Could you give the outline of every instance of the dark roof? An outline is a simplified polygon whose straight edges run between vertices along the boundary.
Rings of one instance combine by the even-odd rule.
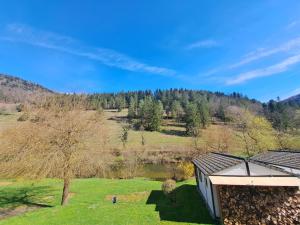
[[[287,167],[289,168],[300,169],[300,151],[280,150],[275,150],[277,151],[271,150],[273,151],[268,151],[252,157],[251,159],[256,161],[270,164],[278,166]]]
[[[244,159],[242,158],[220,153],[207,153],[209,154],[201,155],[191,161],[206,175],[211,175],[218,172],[230,167],[244,162]]]

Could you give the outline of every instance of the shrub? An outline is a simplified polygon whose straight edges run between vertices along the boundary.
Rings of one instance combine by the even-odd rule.
[[[186,180],[193,176],[194,174],[194,167],[192,163],[188,162],[182,162],[178,164],[176,174],[176,178],[179,180]]]
[[[176,187],[176,181],[171,179],[169,179],[165,181],[164,182],[162,185],[162,190],[165,195],[169,198],[171,202],[175,203],[176,201],[176,195],[175,191]]]
[[[27,113],[23,113],[17,120],[18,121],[27,121],[29,119],[29,115]]]
[[[176,181],[171,179],[167,179],[169,180],[164,181],[162,185],[162,190],[165,195],[168,196],[175,190],[176,186]]]
[[[24,109],[24,105],[22,104],[18,104],[16,107],[17,112],[22,112]]]

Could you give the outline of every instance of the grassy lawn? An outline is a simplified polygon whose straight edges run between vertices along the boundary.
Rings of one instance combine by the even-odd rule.
[[[12,181],[11,183],[6,181],[0,181],[0,217],[1,215],[1,210],[9,209],[14,212],[21,212],[25,208],[35,210],[0,220],[0,225],[28,225],[36,225],[65,224],[70,225],[81,224],[101,224],[106,225],[113,224],[118,225],[169,224],[213,224],[208,212],[198,194],[193,180],[186,182],[178,183],[178,188],[176,189],[177,203],[172,203],[165,197],[161,191],[161,182],[148,180],[140,178],[128,180],[95,179],[77,179],[72,182],[71,191],[71,197],[68,205],[64,207],[59,206],[62,183],[58,180],[48,179],[33,183],[28,181]],[[112,204],[111,198],[115,194],[118,199],[118,204]]]

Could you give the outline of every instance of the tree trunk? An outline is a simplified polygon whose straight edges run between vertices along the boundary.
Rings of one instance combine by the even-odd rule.
[[[69,188],[70,184],[70,180],[69,178],[65,178],[64,180],[64,184],[62,196],[61,205],[66,205],[68,202]]]

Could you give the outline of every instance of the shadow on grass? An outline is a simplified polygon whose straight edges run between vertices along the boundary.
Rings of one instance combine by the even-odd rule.
[[[33,185],[29,187],[17,188],[8,188],[0,191],[0,208],[15,208],[19,206],[23,206],[46,207],[53,207],[49,204],[49,200],[45,199],[45,198],[49,196],[53,196],[53,190],[48,186],[35,186]]]
[[[128,118],[125,116],[116,116],[108,118],[108,120],[116,121],[118,123],[123,123],[128,121]]]
[[[201,199],[195,185],[190,185],[186,184],[179,187],[174,190],[176,197],[176,202],[171,202],[170,199],[165,196],[162,191],[158,190],[154,190],[151,192],[146,204],[155,204],[156,208],[155,210],[159,212],[160,218],[161,220],[179,222],[193,223],[208,224],[215,224],[210,216],[208,211],[205,206],[205,203]]]
[[[169,135],[173,135],[178,136],[185,137],[187,136],[186,131],[181,130],[167,129],[169,130],[165,129],[163,129],[159,132]]]

